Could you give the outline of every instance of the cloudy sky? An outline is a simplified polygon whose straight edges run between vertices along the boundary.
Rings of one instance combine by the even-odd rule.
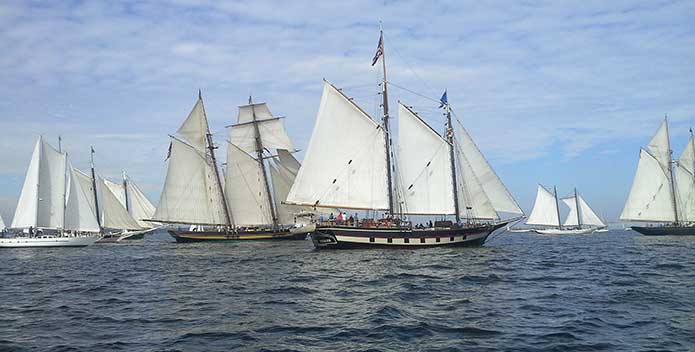
[[[307,146],[320,96],[322,77],[342,87],[371,113],[377,112],[379,70],[370,66],[378,38],[379,20],[383,22],[393,105],[398,98],[422,113],[436,129],[445,121],[432,102],[395,86],[405,87],[424,96],[438,98],[445,88],[458,119],[464,124],[524,209],[531,210],[537,184],[557,185],[561,194],[569,194],[575,186],[598,211],[612,219],[619,215],[632,180],[640,146],[645,145],[666,113],[669,117],[675,152],[680,153],[691,125],[695,125],[695,2],[691,1],[413,1],[294,1],[290,2],[177,0],[161,1],[4,1],[0,5],[0,212],[7,223],[11,219],[35,140],[40,135],[55,142],[60,134],[74,166],[87,167],[90,144],[96,149],[99,173],[116,179],[124,168],[156,202],[164,179],[167,135],[175,131],[195,102],[198,89],[202,89],[211,127],[220,141],[225,137],[224,126],[236,119],[236,109],[252,94],[257,101],[267,101],[274,114],[285,116],[288,131],[300,149]]]

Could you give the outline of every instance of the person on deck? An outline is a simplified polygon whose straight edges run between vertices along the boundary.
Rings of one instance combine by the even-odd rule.
[[[339,212],[337,218],[336,217],[336,222],[338,225],[342,225],[343,223],[343,213],[341,212]]]

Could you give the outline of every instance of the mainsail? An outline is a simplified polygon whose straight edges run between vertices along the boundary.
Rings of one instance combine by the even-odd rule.
[[[226,214],[226,205],[222,192],[213,155],[211,151],[208,123],[205,114],[202,99],[199,94],[198,99],[190,114],[177,132],[177,136],[171,136],[170,156],[165,184],[156,210],[153,216],[154,221],[191,224],[224,225],[229,226],[230,222]]]
[[[263,171],[258,161],[234,144],[229,144],[227,150],[227,167],[225,175],[225,192],[230,209],[236,224],[244,226],[253,225],[272,224],[273,220],[269,206]]]
[[[538,187],[537,194],[533,209],[526,222],[526,224],[530,225],[553,226],[559,226],[560,224],[558,204],[555,194],[549,191],[539,184]]]
[[[387,180],[387,163],[384,157],[386,153],[383,128],[335,87],[325,81],[314,130],[301,167],[287,197],[287,203],[298,205],[360,209],[389,210],[389,188]]]
[[[36,143],[34,150],[11,227],[16,228],[31,228],[60,229],[64,227],[64,220],[66,185],[66,170],[67,158],[66,154],[58,151],[40,137]]]
[[[89,202],[90,194],[86,193],[82,185],[79,181],[82,177],[81,173],[70,165],[69,170],[69,193],[66,206],[65,215],[65,229],[72,231],[99,232],[100,228],[92,203]]]

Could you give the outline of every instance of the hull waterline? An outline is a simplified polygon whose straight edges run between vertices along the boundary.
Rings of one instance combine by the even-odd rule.
[[[662,226],[650,227],[632,226],[631,229],[641,234],[648,236],[695,236],[695,226]]]
[[[458,228],[438,228],[416,229],[405,228],[401,229],[395,228],[366,228],[342,226],[317,226],[316,230],[311,233],[312,242],[317,249],[346,249],[369,248],[393,248],[408,249],[438,247],[451,247],[482,246],[492,232],[507,224],[503,224],[475,226]]]
[[[60,236],[53,237],[49,236],[44,236],[40,237],[26,237],[4,238],[0,238],[0,248],[22,248],[45,247],[83,247],[91,245],[98,241],[101,237],[97,236],[64,237]]]
[[[592,234],[597,230],[594,228],[589,228],[587,229],[536,229],[535,232],[539,234],[554,235],[571,235]]]
[[[305,240],[307,233],[294,233],[288,230],[284,230],[276,232],[270,231],[248,231],[233,233],[235,232],[209,231],[192,231],[168,230],[168,232],[178,243],[205,242],[229,242],[252,241],[265,241],[288,240]]]

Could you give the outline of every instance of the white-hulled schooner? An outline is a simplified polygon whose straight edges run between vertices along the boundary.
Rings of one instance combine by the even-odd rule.
[[[678,160],[673,160],[667,119],[665,117],[658,130],[647,146],[641,149],[637,169],[629,195],[620,217],[622,221],[636,222],[659,223],[664,224],[659,226],[631,226],[633,230],[645,235],[695,235],[695,139],[691,128],[690,138]]]
[[[171,136],[169,162],[165,184],[152,221],[169,224],[168,232],[179,242],[299,239],[304,239],[307,234],[295,234],[290,231],[293,226],[293,208],[282,204],[281,191],[288,189],[293,181],[298,162],[289,154],[294,148],[284,129],[281,118],[273,116],[265,103],[251,103],[240,107],[237,123],[230,126],[230,137],[227,143],[227,161],[223,179],[219,174],[212,137],[205,112],[202,98],[199,93],[198,99],[190,114],[175,135]],[[268,150],[276,150],[276,155],[269,155]],[[175,225],[187,225],[181,229]],[[270,168],[270,178],[266,168]]]
[[[399,135],[397,155],[394,155],[389,126],[388,86],[382,34],[373,64],[381,58],[384,76],[381,85],[383,116],[382,123],[377,122],[335,86],[325,81],[315,125],[307,151],[294,183],[285,203],[300,206],[379,211],[385,212],[383,219],[341,220],[316,223],[310,236],[316,248],[397,247],[406,248],[444,246],[481,245],[494,230],[505,225],[509,221],[500,221],[499,212],[522,215],[522,211],[463,128],[452,124],[450,107],[446,103],[448,128],[445,136],[440,135],[407,106],[399,103]],[[431,227],[415,226],[405,219],[407,215],[453,216],[455,221],[436,221]]]
[[[75,175],[76,170],[68,163],[67,154],[54,148],[40,137],[36,143],[17,207],[11,226],[13,232],[9,238],[0,238],[0,248],[5,247],[78,247],[90,245],[100,239],[100,230],[95,214],[91,211],[86,195],[77,183]]]
[[[539,184],[537,194],[533,209],[526,222],[527,225],[542,226],[541,228],[534,228],[534,231],[541,234],[553,234],[557,235],[570,234],[589,234],[594,232],[598,229],[606,226],[605,224],[590,207],[586,201],[574,189],[574,196],[558,199],[556,188],[551,192]],[[564,222],[561,221],[560,208],[560,200],[569,208],[569,212]]]

